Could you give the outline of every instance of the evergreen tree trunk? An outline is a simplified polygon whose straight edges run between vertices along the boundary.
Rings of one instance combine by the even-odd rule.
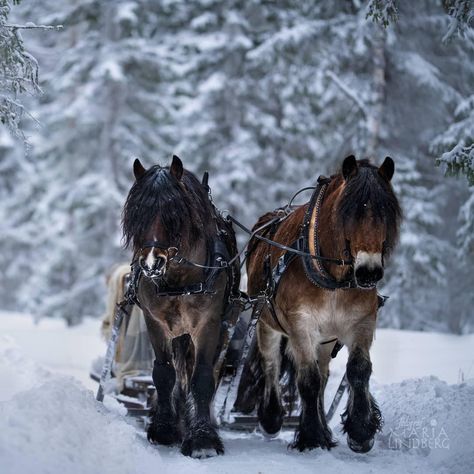
[[[380,144],[380,132],[383,118],[386,83],[386,60],[385,53],[386,31],[383,27],[374,24],[374,36],[372,52],[373,56],[373,86],[371,94],[371,100],[368,108],[367,127],[368,132],[366,153],[367,157],[372,158],[376,157],[378,148]]]

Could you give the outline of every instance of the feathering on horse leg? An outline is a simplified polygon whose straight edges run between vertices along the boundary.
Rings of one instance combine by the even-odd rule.
[[[275,331],[261,321],[258,326],[258,344],[261,354],[261,362],[264,375],[264,390],[263,397],[260,401],[258,408],[258,416],[260,428],[264,434],[270,437],[277,436],[283,423],[284,411],[281,401],[280,384],[279,384],[281,360],[281,333]]]
[[[187,398],[187,431],[181,447],[181,452],[185,455],[198,458],[213,456],[217,454],[224,454],[224,448],[221,440],[211,422],[210,410],[215,388],[213,360],[216,347],[209,341],[217,341],[219,332],[217,327],[215,337],[211,337],[212,323],[205,327],[208,331],[205,342],[201,341],[198,336],[195,339],[195,363],[193,373],[190,382],[189,390]]]
[[[369,381],[372,370],[372,366],[369,353],[368,348],[363,348],[358,345],[355,345],[351,348],[346,369],[350,390],[349,397],[346,409],[342,416],[343,430],[347,434],[349,447],[356,452],[367,452],[373,447],[375,433],[381,429],[382,423],[382,416],[379,408],[375,400],[369,392]]]
[[[157,355],[154,363],[153,374],[153,379],[156,390],[156,397],[153,409],[151,415],[151,422],[148,428],[147,436],[149,441],[160,444],[167,445],[175,444],[181,442],[181,436],[178,424],[179,424],[173,401],[173,394],[176,378],[175,370],[169,357],[161,357]]]
[[[156,389],[156,394],[150,416],[151,420],[147,433],[148,440],[153,443],[167,445],[178,444],[181,440],[178,415],[176,411],[173,396],[175,390],[176,374],[171,354],[168,349],[166,341],[166,337],[161,327],[149,312],[144,311],[145,320],[155,356],[152,378]]]

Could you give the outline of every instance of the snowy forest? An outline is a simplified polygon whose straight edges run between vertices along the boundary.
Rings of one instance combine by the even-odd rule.
[[[329,1],[280,0],[22,0],[0,0],[0,219],[0,308],[31,313],[39,317],[63,318],[76,325],[85,316],[101,316],[105,306],[105,274],[114,263],[131,260],[122,245],[120,224],[122,205],[133,181],[132,162],[138,156],[145,165],[168,164],[174,152],[199,178],[208,169],[214,202],[250,227],[264,211],[286,204],[298,188],[314,185],[318,175],[335,173],[345,156],[370,157],[379,165],[387,154],[395,160],[394,187],[402,202],[404,216],[399,247],[392,257],[380,292],[391,297],[380,313],[379,327],[460,333],[474,332],[474,55],[473,6],[470,0],[339,0]],[[238,235],[242,246],[246,236]]]

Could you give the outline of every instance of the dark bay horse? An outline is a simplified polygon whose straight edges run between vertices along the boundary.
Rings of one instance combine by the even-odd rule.
[[[347,435],[349,447],[356,452],[366,452],[372,448],[375,434],[381,427],[381,413],[369,390],[369,380],[372,370],[369,352],[374,336],[378,307],[377,282],[382,279],[386,260],[397,241],[401,214],[401,209],[390,183],[394,172],[394,162],[388,156],[379,168],[364,160],[358,161],[352,155],[344,160],[341,172],[321,182],[310,203],[298,207],[266,236],[283,245],[290,246],[306,235],[307,247],[299,249],[322,258],[297,256],[291,260],[282,275],[273,298],[273,305],[265,308],[260,317],[257,328],[257,341],[247,369],[253,364],[254,375],[244,374],[239,391],[243,396],[242,404],[258,405],[258,416],[261,429],[268,435],[276,435],[281,428],[284,414],[281,399],[280,384],[282,361],[290,360],[301,402],[300,418],[294,441],[290,446],[301,451],[318,447],[329,449],[335,445],[325,419],[324,406],[324,392],[329,372],[329,364],[336,339],[350,350],[346,373],[350,388],[348,404],[343,417],[343,428]],[[267,289],[268,273],[264,267],[275,269],[286,251],[255,238],[251,245],[252,251],[247,262],[249,295],[255,296]],[[254,228],[260,227],[276,216],[275,212],[263,215]]]
[[[136,287],[136,300],[143,310],[155,357],[153,376],[157,396],[156,403],[148,430],[148,438],[151,442],[167,445],[180,443],[183,454],[195,457],[209,456],[224,453],[223,444],[211,423],[210,405],[215,390],[216,362],[225,338],[225,324],[232,324],[228,321],[229,295],[239,286],[239,263],[237,258],[233,267],[225,265],[237,252],[234,232],[230,224],[224,221],[209,199],[207,184],[200,183],[193,174],[184,169],[180,159],[174,156],[170,167],[153,166],[147,171],[137,159],[134,164],[135,182],[129,192],[123,212],[123,229],[126,246],[133,244],[134,259],[132,265],[133,283]]]

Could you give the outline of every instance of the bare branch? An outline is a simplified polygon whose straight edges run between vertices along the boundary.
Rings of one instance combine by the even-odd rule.
[[[54,30],[61,30],[63,27],[63,25],[37,25],[33,23],[27,23],[23,25],[19,24],[6,24],[2,25],[2,27],[7,28],[14,30],[23,29],[33,29]]]
[[[368,113],[366,108],[362,101],[357,96],[355,92],[353,91],[337,77],[335,73],[331,71],[326,71],[326,76],[332,80],[358,107],[360,111],[361,111],[365,118],[368,118]]]

